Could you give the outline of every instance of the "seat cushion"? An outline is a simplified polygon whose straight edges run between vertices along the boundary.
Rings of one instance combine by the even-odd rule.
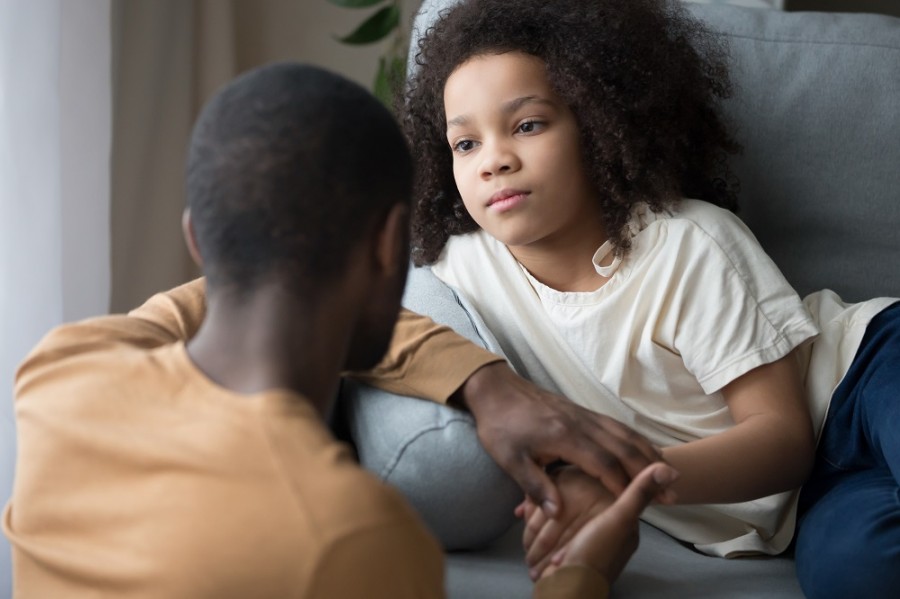
[[[612,598],[652,599],[675,598],[681,599],[719,597],[731,599],[802,599],[803,595],[796,577],[793,560],[787,557],[727,559],[701,555],[648,524],[640,523],[640,546],[613,588]],[[522,525],[518,524],[489,548],[479,552],[454,552],[447,556],[447,589],[449,599],[519,599],[531,596],[532,585],[524,563],[524,552],[521,546]]]
[[[474,549],[492,542],[508,529],[514,520],[513,509],[524,497],[517,485],[484,450],[478,439],[473,418],[469,413],[431,402],[392,394],[349,380],[342,385],[341,402],[346,424],[363,466],[400,490],[422,516],[426,524],[446,549]],[[435,277],[429,268],[411,269],[403,302],[405,307],[431,317],[436,321],[451,327],[477,344],[499,354],[499,346],[475,312],[452,290]]]

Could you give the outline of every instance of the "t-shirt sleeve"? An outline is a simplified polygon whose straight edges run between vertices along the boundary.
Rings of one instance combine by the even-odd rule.
[[[42,375],[93,352],[106,351],[119,347],[150,349],[189,339],[195,334],[205,313],[204,283],[201,278],[167,292],[155,295],[143,305],[126,315],[113,315],[91,318],[57,327],[48,333],[29,354],[20,366],[16,376],[18,395],[24,394],[31,384],[40,380]]]
[[[389,350],[380,364],[370,371],[351,374],[357,379],[390,392],[419,397],[443,403],[477,370],[485,365],[504,359],[478,346],[446,326],[437,324],[428,317],[403,309],[400,314]]]
[[[400,313],[391,344],[383,360],[372,370],[350,374],[355,378],[390,392],[415,396],[444,403],[471,374],[484,365],[502,360],[502,358],[472,343],[448,327],[437,324],[427,317],[404,309]],[[166,342],[185,341],[194,336],[202,323],[206,310],[204,278],[200,278],[163,293],[156,294],[141,306],[130,312],[128,316],[151,323],[159,329],[159,333]]]
[[[146,321],[154,324],[161,329],[161,334],[168,337],[168,342],[181,341],[186,341],[193,337],[199,329],[206,312],[205,279],[201,277],[166,292],[156,294],[139,307],[129,312],[128,316]]]
[[[706,393],[713,393],[740,376],[759,366],[782,358],[797,346],[818,333],[816,326],[800,298],[745,225],[732,213],[721,210],[715,219],[686,220],[679,223],[679,257],[668,295],[678,323],[674,339],[675,349]]]
[[[332,599],[342,597],[365,597],[369,599],[438,599],[444,597],[443,556],[435,540],[428,536],[424,529],[410,521],[397,521],[369,528],[347,536],[336,542],[319,562],[308,591],[303,596],[312,599]]]
[[[605,578],[598,572],[592,568],[584,566],[567,566],[559,569],[551,575],[539,580],[534,589],[533,599],[607,599],[609,591],[609,586]]]

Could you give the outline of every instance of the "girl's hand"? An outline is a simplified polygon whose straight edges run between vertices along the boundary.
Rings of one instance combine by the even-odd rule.
[[[552,555],[563,547],[589,522],[607,510],[615,501],[615,496],[611,493],[597,480],[572,466],[567,466],[557,471],[554,476],[556,484],[563,498],[564,508],[556,518],[550,518],[530,500],[526,499],[516,510],[516,514],[526,520],[526,526],[523,536],[523,542],[526,552],[526,560],[531,578],[536,581],[551,563]],[[662,488],[655,500],[666,503],[675,502],[674,493]]]
[[[656,497],[665,496],[670,503],[675,499],[668,487],[678,476],[678,472],[666,464],[658,463],[650,466],[640,473],[620,496],[607,508],[589,520],[571,539],[564,547],[551,556],[549,565],[542,572],[542,576],[549,576],[558,568],[568,566],[586,566],[597,570],[610,585],[617,579],[639,543],[638,526],[640,514]]]
[[[532,580],[537,580],[550,562],[550,557],[567,542],[590,520],[601,513],[614,502],[615,496],[605,488],[601,482],[572,466],[565,466],[554,473],[553,478],[562,499],[562,508],[556,516],[551,518],[528,498],[516,509],[516,515],[525,519],[526,525],[523,537],[523,545],[526,551],[526,560]]]

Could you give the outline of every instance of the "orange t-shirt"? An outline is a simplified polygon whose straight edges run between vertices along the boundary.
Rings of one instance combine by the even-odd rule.
[[[444,597],[442,550],[399,494],[356,465],[347,447],[334,439],[311,404],[295,393],[276,389],[252,395],[237,395],[211,382],[192,363],[183,345],[197,330],[205,312],[202,279],[155,297],[130,315],[95,318],[55,329],[30,353],[17,374],[15,406],[19,447],[14,491],[3,515],[3,529],[13,546],[15,597],[235,598],[240,597],[369,598]],[[370,377],[398,390],[431,389],[432,400],[443,401],[475,369],[498,358],[421,317],[405,312],[387,360]],[[605,596],[606,584],[600,575],[586,567],[563,568],[536,586],[536,597]],[[459,354],[453,372],[440,360],[441,381],[420,354],[427,350]]]

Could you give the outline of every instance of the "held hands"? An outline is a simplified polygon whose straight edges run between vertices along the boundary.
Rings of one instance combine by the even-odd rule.
[[[517,508],[517,514],[528,517],[524,540],[532,579],[549,576],[559,568],[567,566],[584,566],[594,568],[611,584],[619,575],[638,546],[638,523],[641,512],[655,499],[662,497],[667,504],[675,501],[674,493],[666,488],[678,477],[677,471],[663,463],[656,463],[643,470],[617,499],[585,474],[569,468],[560,473],[558,483],[565,497],[567,507],[580,502],[588,507],[585,513],[571,513],[567,524],[539,517],[532,522],[542,511],[532,504],[529,509],[528,500]]]
[[[556,394],[546,391],[517,375],[503,361],[486,365],[475,372],[460,389],[459,398],[475,416],[479,438],[490,455],[523,489],[528,496],[549,516],[557,514],[562,504],[558,489],[542,467],[559,459],[577,466],[597,479],[615,495],[620,494],[632,478],[649,465],[662,459],[656,448],[642,436],[613,419],[587,410]]]
[[[615,500],[615,496],[604,487],[602,483],[573,466],[566,466],[556,471],[552,476],[563,499],[563,506],[553,518],[548,517],[543,510],[528,497],[515,509],[516,516],[524,519],[526,524],[522,540],[526,553],[525,559],[531,578],[536,581],[548,565],[553,552],[567,543],[588,521],[605,511]]]

